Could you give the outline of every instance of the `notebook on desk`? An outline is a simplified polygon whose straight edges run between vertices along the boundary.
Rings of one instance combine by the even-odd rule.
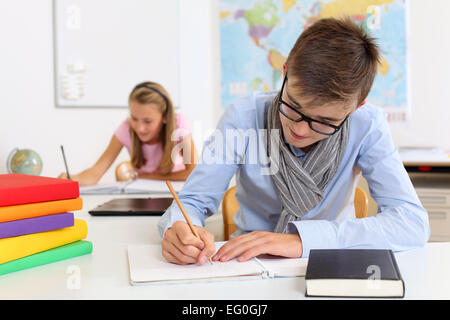
[[[213,262],[213,264],[206,263],[202,265],[193,264],[191,265],[178,265],[167,262],[161,253],[161,247],[158,243],[151,245],[128,245],[128,253],[130,276],[130,283],[133,285],[142,285],[207,281],[217,281],[272,278],[279,277],[292,277],[305,276],[307,264],[307,259],[303,258],[297,258],[293,259],[264,255],[259,256],[244,262],[239,262],[235,259],[225,262]],[[226,242],[215,242],[217,250]]]
[[[140,216],[144,215],[159,216],[163,214],[171,204],[174,198],[116,198],[118,199],[113,199],[89,211],[89,214],[96,216],[131,216],[136,215]]]
[[[80,187],[80,194],[85,195],[114,194],[170,194],[169,190],[165,182],[163,181],[144,179],[138,179],[131,181],[99,184],[91,186],[84,186]],[[175,192],[180,192],[184,185],[184,181],[176,181],[172,182]]]

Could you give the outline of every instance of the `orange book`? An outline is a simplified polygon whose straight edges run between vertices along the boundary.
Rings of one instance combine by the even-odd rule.
[[[76,198],[72,199],[63,200],[34,203],[10,206],[0,207],[0,222],[4,222],[29,218],[54,214],[82,210],[82,198]]]

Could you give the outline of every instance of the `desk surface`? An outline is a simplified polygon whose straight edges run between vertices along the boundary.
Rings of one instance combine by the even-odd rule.
[[[83,256],[0,276],[0,299],[168,299],[185,299],[189,300],[202,299],[218,299],[222,300],[233,299],[304,299],[305,285],[305,277],[273,279],[201,283],[140,286],[130,286],[129,281],[129,273],[127,253],[127,246],[131,244],[160,243],[157,227],[158,217],[94,217],[87,214],[90,209],[112,198],[111,196],[85,196],[83,209],[75,214],[88,223],[88,235],[86,239],[93,242],[93,254]],[[450,243],[428,243],[426,247],[396,254],[397,261],[406,286],[406,299],[450,299]],[[220,241],[223,237],[220,214],[209,218],[206,226]],[[72,281],[78,275],[79,282]]]
[[[399,154],[402,161],[405,166],[425,166],[446,167],[450,167],[450,151],[441,149],[421,150],[399,150]]]

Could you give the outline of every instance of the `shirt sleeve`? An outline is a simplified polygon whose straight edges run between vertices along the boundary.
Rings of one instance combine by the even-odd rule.
[[[182,114],[176,114],[176,128],[174,132],[172,133],[172,137],[179,143],[187,136],[192,133],[191,132],[187,118]]]
[[[128,148],[131,146],[131,142],[130,131],[129,132],[130,126],[128,120],[129,119],[125,119],[116,130],[114,133],[114,134],[116,137],[124,146]]]
[[[226,144],[225,140],[227,130],[234,130],[239,127],[239,123],[235,106],[229,106],[221,118],[215,131],[206,141],[204,144],[199,162],[187,179],[183,188],[178,195],[193,224],[199,226],[204,226],[205,219],[216,212],[224,194],[228,187],[229,183],[239,166],[240,161],[244,155],[241,149],[235,148]],[[174,200],[172,204],[166,211],[161,218],[158,225],[158,230],[161,238],[169,227],[170,228],[175,221],[185,221],[180,209]],[[228,161],[231,159],[236,159],[233,161]]]
[[[336,221],[320,220],[309,220],[293,222],[289,225],[290,232],[298,231],[303,243],[303,257],[308,257],[311,249],[336,249],[340,248],[367,249],[390,249],[394,251],[400,251],[422,246],[427,242],[430,234],[428,215],[419,200],[408,175],[401,161],[390,134],[390,130],[385,118],[382,114],[377,117],[374,129],[367,135],[362,143],[357,159],[357,164],[368,183],[371,195],[378,205],[378,212],[376,216],[359,219],[349,219]]]

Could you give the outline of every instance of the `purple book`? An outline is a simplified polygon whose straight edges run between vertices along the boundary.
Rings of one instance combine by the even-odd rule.
[[[73,226],[74,224],[74,213],[61,213],[59,214],[55,214],[24,219],[12,221],[4,222],[0,223],[0,239],[19,236],[29,234],[42,232]]]

